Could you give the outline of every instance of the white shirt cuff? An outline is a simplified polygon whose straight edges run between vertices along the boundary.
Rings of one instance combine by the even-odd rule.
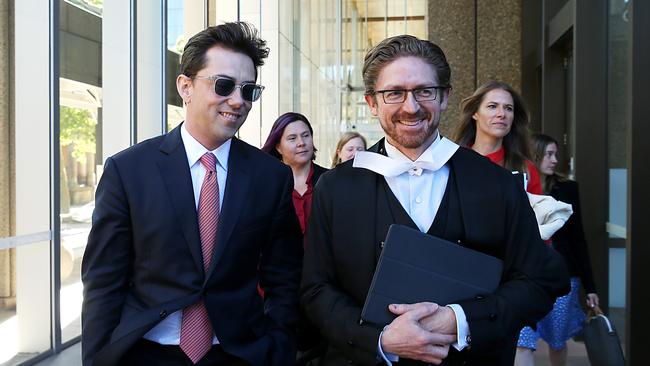
[[[456,350],[461,351],[470,345],[470,333],[469,326],[467,322],[465,313],[461,306],[457,304],[448,304],[447,307],[450,307],[455,314],[456,319],[457,335],[457,341],[451,344]]]
[[[392,362],[398,362],[399,360],[399,356],[386,352],[384,352],[381,346],[381,338],[383,334],[383,329],[379,337],[378,342],[377,353],[380,358],[389,366],[392,366]]]

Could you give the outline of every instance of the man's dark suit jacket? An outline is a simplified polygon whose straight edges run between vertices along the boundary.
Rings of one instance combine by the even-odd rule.
[[[450,175],[443,199],[429,233],[502,259],[504,263],[502,281],[496,293],[483,295],[470,299],[457,299],[467,317],[471,335],[471,347],[461,352],[451,351],[444,365],[512,365],[519,331],[524,325],[533,325],[551,309],[556,297],[569,291],[568,275],[561,258],[541,241],[535,218],[524,191],[510,173],[470,150],[461,147],[450,160]],[[417,228],[390,189],[382,176],[365,169],[353,168],[350,161],[324,174],[316,187],[312,211],[307,233],[301,292],[301,303],[310,318],[328,340],[330,345],[323,365],[355,364],[372,365],[377,364],[377,349],[380,330],[360,323],[360,315],[388,228],[393,222]],[[383,140],[369,150],[384,154]]]
[[[96,195],[93,223],[83,260],[82,275],[84,294],[82,313],[82,349],[84,365],[116,365],[132,345],[168,314],[201,300],[205,303],[214,331],[224,350],[257,365],[288,365],[295,359],[295,340],[292,330],[298,317],[298,289],[300,278],[302,251],[302,236],[292,202],[293,179],[290,169],[276,159],[233,137],[229,158],[227,180],[214,252],[209,271],[204,274],[195,202],[186,152],[181,138],[180,126],[167,134],[142,142],[108,159]],[[256,291],[258,282],[265,291],[264,300]]]

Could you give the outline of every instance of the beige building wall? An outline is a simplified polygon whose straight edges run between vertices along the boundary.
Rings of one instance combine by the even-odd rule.
[[[478,85],[490,80],[499,80],[507,82],[519,91],[521,86],[521,0],[430,0],[428,5],[429,39],[440,46],[445,53],[452,70],[451,80],[453,88],[447,110],[441,122],[441,130],[443,134],[449,136],[459,117],[459,106],[462,99],[472,94]]]
[[[13,139],[11,87],[1,87],[0,92],[0,238],[12,236],[13,232],[13,222],[14,218],[13,205]],[[0,86],[12,85],[11,60],[12,55],[11,34],[13,27],[9,0],[0,0]],[[0,309],[14,307],[15,303],[15,249],[0,250]]]

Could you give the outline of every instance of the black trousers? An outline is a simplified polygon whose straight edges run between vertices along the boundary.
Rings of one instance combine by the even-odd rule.
[[[140,339],[129,351],[124,357],[122,364],[126,366],[146,366],[150,365],[161,366],[195,366],[192,362],[180,348],[179,346],[173,345],[163,345],[144,339]],[[198,366],[248,366],[250,364],[244,360],[233,355],[226,353],[220,345],[213,345],[209,352],[195,365]]]

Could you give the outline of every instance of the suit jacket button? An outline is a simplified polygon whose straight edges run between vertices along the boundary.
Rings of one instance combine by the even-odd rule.
[[[493,313],[491,314],[489,314],[489,320],[493,321],[497,319],[497,315]]]
[[[354,346],[354,344],[352,340],[348,340],[347,342],[349,346]]]
[[[167,316],[167,312],[166,310],[162,310],[161,312],[160,310],[159,316],[161,319],[166,317]]]
[[[485,296],[481,295],[476,295],[475,298],[477,300],[481,300],[485,298]]]

